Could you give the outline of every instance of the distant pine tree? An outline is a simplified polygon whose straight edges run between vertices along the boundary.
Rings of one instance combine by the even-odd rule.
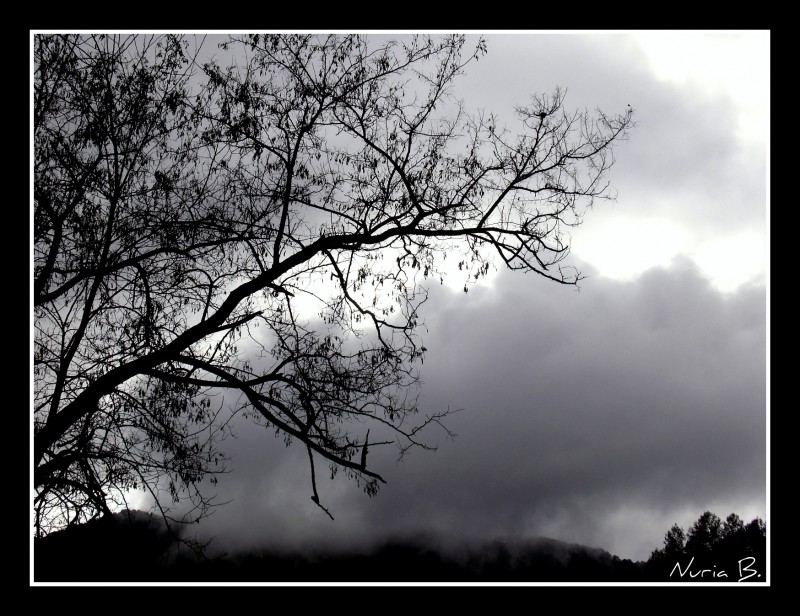
[[[740,581],[766,582],[766,524],[757,517],[745,526],[738,514],[732,513],[723,521],[714,513],[706,510],[686,533],[675,523],[665,536],[664,547],[654,550],[643,568],[648,581],[704,582],[736,582]]]

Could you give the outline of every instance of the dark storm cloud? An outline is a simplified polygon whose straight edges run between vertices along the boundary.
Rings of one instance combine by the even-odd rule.
[[[343,478],[320,483],[320,495],[338,519],[332,523],[311,501],[306,457],[300,447],[285,448],[266,433],[242,427],[243,436],[228,445],[234,454],[233,471],[221,484],[223,496],[236,498],[204,526],[223,544],[310,542],[356,543],[395,534],[433,532],[453,537],[533,536],[544,535],[606,548],[624,557],[645,558],[675,520],[687,525],[706,509],[721,505],[736,510],[765,503],[765,321],[763,288],[749,287],[727,297],[717,294],[690,264],[680,262],[670,269],[656,269],[627,284],[592,277],[579,292],[528,276],[501,274],[494,289],[477,289],[466,295],[435,288],[423,314],[429,329],[422,400],[425,410],[460,409],[447,424],[459,435],[453,442],[433,430],[428,435],[441,446],[435,454],[418,451],[395,465],[392,450],[376,454],[375,465],[390,483],[372,500]]]
[[[724,517],[733,510],[745,517],[765,514],[765,287],[748,285],[729,295],[719,294],[688,261],[676,260],[670,268],[650,270],[632,282],[617,282],[597,276],[584,281],[580,293],[530,275],[500,274],[492,289],[473,288],[468,295],[436,286],[422,313],[428,328],[421,400],[424,410],[461,409],[447,424],[458,436],[453,442],[432,428],[427,437],[440,445],[436,453],[416,451],[397,465],[392,448],[370,450],[374,466],[389,482],[373,500],[343,476],[328,482],[324,463],[317,466],[320,497],[336,518],[333,522],[312,502],[307,453],[299,446],[286,447],[268,431],[239,420],[236,439],[224,444],[233,458],[217,489],[221,500],[234,500],[198,527],[224,550],[259,545],[358,545],[393,534],[433,532],[453,537],[546,536],[604,548],[628,558],[645,559],[675,521],[687,528],[706,508]],[[613,212],[634,216],[658,216],[700,234],[764,229],[765,162],[762,150],[743,147],[737,140],[734,102],[655,80],[635,41],[623,35],[493,35],[488,36],[489,54],[474,65],[457,93],[469,109],[497,110],[511,127],[513,104],[526,103],[532,93],[568,87],[567,109],[600,108],[609,113],[623,112],[629,102],[637,111],[638,127],[618,150],[611,178],[621,197]],[[607,210],[598,208],[587,217],[584,229],[591,232],[592,218]],[[608,242],[625,242],[625,237],[609,237]]]
[[[724,301],[690,268],[652,271],[635,283],[587,282],[580,295],[565,289],[543,288],[529,278],[504,276],[496,292],[438,309],[430,322],[430,368],[426,369],[425,401],[436,407],[447,403],[468,409],[452,419],[459,439],[436,455],[459,463],[415,460],[426,479],[428,503],[408,513],[424,525],[434,521],[475,534],[493,528],[514,534],[548,527],[549,518],[573,519],[576,527],[604,526],[590,515],[626,505],[665,510],[687,502],[701,508],[730,493],[764,499],[765,384],[763,294],[752,288]],[[425,487],[409,486],[409,493],[385,501],[387,511],[404,502],[422,502]],[[388,512],[375,511],[376,522]]]

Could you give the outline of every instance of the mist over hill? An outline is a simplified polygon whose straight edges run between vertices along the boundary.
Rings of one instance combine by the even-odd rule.
[[[733,513],[724,522],[711,512],[705,512],[686,533],[675,524],[664,536],[664,547],[655,549],[647,561],[623,559],[603,549],[541,537],[531,538],[502,537],[487,541],[461,540],[430,534],[398,536],[367,546],[348,549],[325,547],[309,549],[263,548],[226,552],[224,545],[214,545],[213,549],[197,544],[185,529],[180,535],[167,529],[162,520],[142,511],[129,511],[86,523],[34,540],[34,582],[150,582],[299,583],[486,582],[546,583],[555,582],[714,582],[766,582],[766,524],[758,518],[746,525]]]
[[[263,549],[204,557],[176,540],[157,519],[142,512],[131,512],[77,526],[34,541],[35,582],[192,582],[465,582],[612,581],[641,579],[642,564],[621,559],[604,550],[545,538],[526,539],[500,538],[487,542],[458,542],[422,535],[393,538],[367,548],[349,550],[321,549],[301,552]],[[219,553],[225,547],[216,545],[214,552]]]

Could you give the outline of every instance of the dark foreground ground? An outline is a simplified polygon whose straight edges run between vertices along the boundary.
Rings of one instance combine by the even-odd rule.
[[[130,522],[117,519],[100,520],[34,541],[34,582],[418,582],[641,582],[738,581],[736,564],[715,566],[712,572],[717,573],[727,566],[729,579],[718,579],[709,573],[693,578],[687,573],[681,577],[653,564],[622,559],[603,550],[544,538],[523,541],[499,540],[481,544],[434,547],[437,543],[419,537],[385,542],[368,551],[299,553],[259,551],[214,557],[199,557],[183,544],[177,543],[152,519],[143,515]],[[690,571],[701,571],[696,561]],[[681,567],[687,571],[687,562]]]

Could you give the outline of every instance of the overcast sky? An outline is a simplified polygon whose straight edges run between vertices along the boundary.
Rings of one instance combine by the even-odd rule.
[[[765,32],[636,34],[488,33],[488,55],[471,67],[458,92],[469,109],[490,109],[511,121],[513,106],[560,85],[568,89],[566,107],[621,112],[631,104],[638,126],[618,149],[610,178],[619,200],[599,204],[573,234],[571,263],[588,276],[578,291],[529,275],[499,271],[469,293],[446,286],[435,286],[421,314],[428,328],[421,400],[424,410],[461,409],[448,423],[457,439],[432,430],[428,439],[440,445],[436,454],[417,450],[396,465],[393,451],[374,452],[373,467],[389,481],[373,499],[344,477],[319,481],[320,498],[336,519],[332,521],[312,502],[306,452],[240,423],[236,439],[223,443],[232,459],[216,490],[221,500],[233,499],[197,528],[227,549],[257,544],[354,543],[412,531],[480,539],[545,536],[606,549],[624,558],[646,559],[675,521],[686,529],[707,509],[723,517],[733,511],[747,521],[757,516],[767,519],[767,355],[769,34]]]

